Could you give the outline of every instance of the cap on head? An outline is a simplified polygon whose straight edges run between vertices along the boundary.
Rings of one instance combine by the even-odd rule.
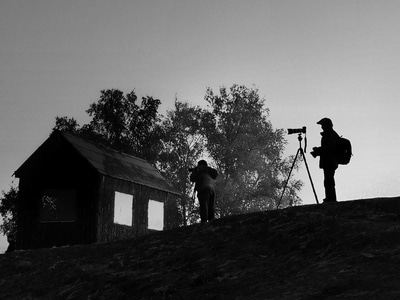
[[[200,165],[207,166],[207,162],[204,160],[200,160],[198,163],[199,167]]]
[[[332,123],[331,119],[327,118],[323,118],[318,122],[316,123],[324,126],[333,127],[333,123]]]

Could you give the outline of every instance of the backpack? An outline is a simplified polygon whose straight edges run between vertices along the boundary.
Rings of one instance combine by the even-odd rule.
[[[351,143],[348,139],[341,137],[339,137],[336,150],[337,160],[339,164],[343,165],[347,165],[350,161],[352,154],[352,148]]]
[[[215,180],[217,178],[218,174],[217,170],[214,169],[210,167],[208,167],[208,174]]]

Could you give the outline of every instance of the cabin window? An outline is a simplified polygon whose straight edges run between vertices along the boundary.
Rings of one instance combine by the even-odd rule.
[[[76,191],[67,189],[50,189],[48,190],[44,190],[42,194],[41,200],[40,221],[43,222],[75,222],[77,213],[76,212]]]
[[[132,222],[133,202],[133,195],[117,192],[115,192],[114,205],[114,223],[122,225],[132,226]]]
[[[164,226],[164,203],[162,202],[157,201],[153,200],[149,200],[148,209],[148,229],[157,230],[163,230]]]

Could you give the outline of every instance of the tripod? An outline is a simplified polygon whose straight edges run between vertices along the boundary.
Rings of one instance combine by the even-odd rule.
[[[301,143],[303,139],[302,134],[303,133],[299,133],[298,136],[299,145],[299,149],[298,149],[294,160],[290,171],[286,182],[279,201],[277,207],[278,210],[283,197],[290,178],[290,177],[295,165],[296,161],[300,152],[304,160],[306,167],[309,179],[310,179],[311,184],[315,198],[317,204],[319,204],[319,203],[316,192],[314,186],[311,176],[306,159],[305,154],[305,150],[303,150]]]

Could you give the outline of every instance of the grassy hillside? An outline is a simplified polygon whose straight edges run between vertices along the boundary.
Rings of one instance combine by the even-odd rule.
[[[159,233],[135,239],[111,243],[16,252],[0,256],[0,299],[230,299],[400,299],[400,198],[385,198],[296,207],[281,210],[234,216],[217,220],[209,224],[200,224]]]

